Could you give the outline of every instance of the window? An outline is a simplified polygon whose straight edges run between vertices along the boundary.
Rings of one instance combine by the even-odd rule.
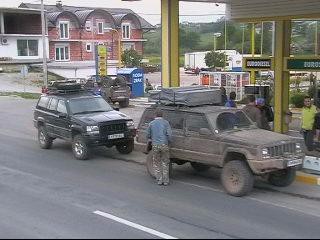
[[[135,44],[133,43],[124,43],[122,49],[124,50],[122,51],[129,50],[135,50]]]
[[[99,22],[97,23],[98,27],[98,34],[104,34],[104,23],[103,22]]]
[[[92,27],[91,26],[91,21],[86,21],[85,27],[86,31],[91,31]]]
[[[65,102],[63,100],[59,100],[57,107],[57,112],[62,113],[68,114],[67,113],[67,111]]]
[[[174,129],[183,129],[184,115],[183,113],[179,113],[170,111],[166,112],[164,112],[164,117],[170,124],[170,126]]]
[[[38,40],[17,40],[18,57],[19,56],[38,56]]]
[[[128,23],[124,23],[126,24],[122,24],[122,35],[123,39],[130,39],[131,37],[131,31],[130,24]]]
[[[58,100],[54,98],[52,98],[49,104],[49,105],[48,109],[52,111],[56,111],[57,106],[58,102]]]
[[[46,108],[49,101],[49,98],[44,96],[42,97],[41,97],[38,103],[38,107],[42,108]]]
[[[59,23],[60,29],[60,38],[63,39],[69,39],[69,22],[61,22]]]
[[[206,119],[204,115],[189,115],[189,116],[187,120],[187,127],[188,131],[199,132],[200,129],[203,128],[210,128]]]
[[[69,52],[69,46],[67,45],[63,46],[56,46],[55,51],[56,49],[56,55],[55,57],[56,61],[68,61],[70,60],[69,55],[70,55]]]
[[[86,43],[86,51],[88,52],[92,52],[92,44],[90,43]]]

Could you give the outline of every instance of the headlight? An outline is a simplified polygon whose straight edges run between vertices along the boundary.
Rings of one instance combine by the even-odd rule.
[[[97,126],[87,126],[86,131],[89,133],[99,133],[99,127]]]
[[[130,120],[132,121],[127,121],[126,124],[128,128],[133,128],[134,126],[134,121]]]
[[[302,148],[300,143],[296,143],[296,153],[301,153],[302,152]]]
[[[262,149],[262,159],[269,159],[270,157],[270,156],[269,152],[267,148],[263,148],[265,149]]]

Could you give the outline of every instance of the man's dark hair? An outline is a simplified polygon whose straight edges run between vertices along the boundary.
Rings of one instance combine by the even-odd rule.
[[[159,108],[158,108],[155,113],[155,116],[158,117],[163,117],[163,111]]]
[[[236,98],[236,94],[233,90],[231,93],[230,91],[229,97],[231,100],[235,100]]]
[[[309,96],[305,96],[304,99],[311,99],[311,97]]]
[[[248,95],[247,98],[249,102],[250,103],[256,102],[255,101],[256,99],[254,95]]]

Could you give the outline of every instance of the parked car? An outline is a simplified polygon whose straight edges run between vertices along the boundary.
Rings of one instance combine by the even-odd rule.
[[[57,83],[44,94],[39,99],[34,112],[34,125],[38,130],[38,141],[41,148],[46,149],[51,148],[55,139],[62,139],[72,143],[72,148],[75,158],[81,160],[85,160],[89,158],[90,148],[94,146],[102,146],[111,147],[115,146],[120,153],[124,154],[128,154],[132,152],[134,148],[134,139],[136,132],[132,118],[120,112],[115,110],[100,96],[96,96],[83,90],[81,84],[67,83]]]
[[[117,103],[118,101],[120,108],[124,108],[129,106],[129,101],[131,93],[131,90],[125,77],[121,76],[117,76],[114,80],[110,77],[97,77],[98,81],[97,82],[101,83],[101,89],[102,97],[108,102],[112,104]],[[96,81],[96,76],[94,75],[88,79],[84,85],[85,88],[90,91],[94,88],[94,84]]]
[[[153,119],[157,108],[163,109],[164,114],[164,118],[168,120],[173,130],[173,139],[170,145],[170,153],[171,163],[175,163],[179,165],[190,163],[195,170],[201,172],[207,171],[212,167],[222,168],[221,179],[222,184],[227,193],[234,196],[243,196],[249,194],[253,187],[254,181],[254,176],[262,176],[268,179],[269,183],[276,186],[283,187],[290,185],[295,179],[297,169],[301,168],[304,156],[302,143],[286,135],[260,129],[257,128],[241,110],[209,105],[197,106],[193,107],[169,106],[158,104],[149,107],[145,109],[138,127],[138,133],[136,139],[136,147],[143,152],[146,148],[147,140],[147,129],[148,125]],[[147,156],[147,169],[150,175],[154,176],[152,153]]]

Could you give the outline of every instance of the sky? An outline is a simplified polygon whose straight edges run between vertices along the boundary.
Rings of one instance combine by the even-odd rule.
[[[154,25],[160,23],[161,19],[161,15],[160,0],[143,0],[136,2],[123,2],[120,0],[62,0],[63,5],[82,6],[95,7],[118,8],[127,8],[131,9],[141,16]],[[225,13],[225,7],[223,4],[219,4],[219,6],[213,3],[200,3],[184,2],[180,2],[180,22],[186,21],[193,22],[211,22],[215,21],[219,18]],[[0,0],[0,7],[17,7],[22,2],[36,3],[40,3],[40,0]],[[55,4],[57,0],[44,0],[44,4]]]

